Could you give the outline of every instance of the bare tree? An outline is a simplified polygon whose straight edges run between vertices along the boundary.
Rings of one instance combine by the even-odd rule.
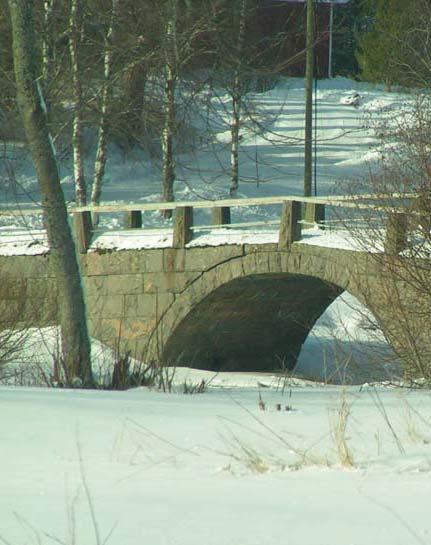
[[[102,184],[105,171],[107,157],[108,119],[113,87],[113,51],[112,44],[114,37],[115,26],[118,13],[119,0],[112,0],[109,27],[107,32],[105,41],[104,62],[103,81],[100,111],[99,127],[98,142],[95,163],[93,183],[91,198],[92,204],[96,205],[100,203],[100,199],[102,190]]]
[[[40,88],[37,84],[37,75],[35,54],[34,23],[34,0],[8,0],[12,24],[14,66],[18,101],[42,196],[42,202],[52,262],[59,290],[60,300],[59,318],[62,337],[62,352],[67,383],[74,384],[75,379],[79,378],[85,386],[91,386],[93,382],[91,363],[91,351],[87,327],[85,305],[79,268],[73,240],[68,222],[68,217],[64,197],[59,179],[58,169],[47,125]]]
[[[178,55],[177,44],[177,29],[178,7],[178,0],[168,0],[168,13],[165,38],[166,42],[165,53],[165,79],[164,102],[164,123],[161,140],[162,142],[163,164],[162,169],[162,197],[164,201],[170,202],[174,200],[174,192],[173,188],[175,179],[175,169],[174,160],[173,143],[175,132],[175,88],[177,76]],[[167,209],[164,213],[164,217],[171,217],[172,211]]]
[[[87,191],[84,173],[82,146],[82,131],[83,101],[80,63],[79,54],[79,44],[82,32],[82,9],[81,0],[71,0],[70,7],[69,38],[69,46],[71,63],[73,102],[72,145],[73,155],[73,165],[76,199],[76,203],[79,207],[85,205],[87,200]]]
[[[235,64],[233,77],[231,94],[232,102],[231,137],[231,150],[230,155],[231,173],[230,196],[233,197],[237,194],[239,183],[239,165],[238,161],[240,134],[240,124],[242,104],[242,97],[244,93],[243,85],[244,87],[243,61],[245,37],[246,33],[247,11],[248,4],[247,0],[241,0],[238,17],[238,38],[236,46]]]
[[[361,288],[363,297],[375,314],[378,321],[382,324],[388,338],[403,363],[406,376],[410,378],[424,377],[431,381],[431,338],[429,328],[429,318],[431,314],[431,152],[429,144],[431,136],[431,98],[427,95],[418,95],[410,104],[391,114],[377,124],[376,129],[380,137],[381,156],[377,166],[372,169],[368,177],[353,184],[349,190],[353,193],[371,193],[382,196],[373,200],[372,212],[364,212],[359,206],[357,221],[348,228],[362,249],[369,254],[368,262],[380,273],[369,279],[375,287],[371,291],[366,281]],[[363,278],[369,278],[366,269]],[[378,291],[378,302],[374,299]]]
[[[55,46],[54,39],[53,24],[55,0],[43,0],[43,22],[42,45],[42,77],[45,96],[49,96],[54,76],[54,52]]]

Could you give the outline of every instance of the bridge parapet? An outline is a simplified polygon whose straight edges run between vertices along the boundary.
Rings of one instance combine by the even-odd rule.
[[[387,227],[384,247],[388,253],[400,252],[405,244],[408,226],[406,220],[405,210],[379,205],[386,198],[400,198],[396,195],[387,196],[365,195],[345,197],[341,196],[328,198],[322,197],[311,197],[289,196],[246,199],[233,199],[217,201],[198,201],[111,205],[78,207],[73,210],[75,236],[79,252],[84,253],[90,248],[93,230],[91,219],[93,214],[120,212],[124,213],[124,224],[127,229],[143,229],[142,213],[146,211],[154,211],[175,210],[172,247],[183,248],[192,240],[195,233],[223,227],[228,229],[258,227],[273,227],[279,229],[278,245],[280,249],[289,248],[293,242],[301,240],[302,230],[314,226],[324,229],[326,224],[325,211],[329,207],[355,210],[355,214],[361,211],[384,211],[387,216]],[[274,220],[233,223],[231,219],[231,208],[236,207],[265,206],[282,205],[279,220]],[[194,210],[212,208],[212,225],[194,225]],[[372,200],[378,200],[377,204]]]

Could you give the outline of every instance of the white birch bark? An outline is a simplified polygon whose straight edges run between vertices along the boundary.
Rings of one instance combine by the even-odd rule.
[[[112,0],[110,22],[105,41],[104,66],[104,76],[101,100],[101,114],[99,124],[98,143],[95,162],[91,199],[92,204],[96,205],[100,203],[101,193],[107,158],[107,139],[108,117],[111,104],[112,90],[113,60],[112,42],[114,37],[115,23],[118,11],[119,0]],[[93,222],[97,223],[97,215],[94,215]]]
[[[70,8],[69,31],[69,48],[71,63],[72,81],[73,103],[72,145],[73,153],[73,167],[75,187],[75,195],[76,203],[79,207],[85,205],[87,200],[87,192],[84,171],[82,149],[82,104],[83,106],[81,76],[79,60],[79,42],[81,33],[82,21],[82,8],[80,0],[71,0]]]
[[[170,202],[174,201],[175,163],[173,149],[173,143],[175,132],[175,95],[177,60],[177,16],[178,0],[169,0],[169,12],[166,30],[165,72],[164,108],[165,106],[164,121],[164,125],[161,138],[163,159],[162,176],[163,201]],[[168,210],[163,212],[164,217],[171,217],[172,211]]]
[[[236,49],[236,63],[231,95],[232,99],[231,137],[231,149],[230,158],[231,174],[230,197],[236,197],[239,185],[239,153],[240,131],[240,125],[242,105],[243,81],[242,69],[243,59],[243,52],[245,39],[247,8],[247,0],[242,0],[240,9],[239,22],[238,39]]]
[[[52,83],[54,71],[54,45],[53,24],[52,26],[55,0],[44,0],[43,5],[43,25],[42,48],[42,78],[45,95],[49,95]]]

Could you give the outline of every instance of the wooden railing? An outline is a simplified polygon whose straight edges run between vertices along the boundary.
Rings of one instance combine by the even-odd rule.
[[[384,211],[388,213],[385,249],[388,253],[398,253],[405,247],[406,235],[405,213],[396,208],[361,202],[359,200],[381,200],[383,196],[371,195],[357,195],[359,196],[313,197],[288,196],[242,199],[233,199],[214,201],[189,201],[118,205],[109,205],[76,207],[73,211],[77,245],[80,252],[87,252],[91,238],[91,213],[125,212],[125,227],[133,229],[142,227],[142,212],[153,211],[174,210],[173,248],[183,248],[192,240],[194,231],[207,230],[217,227],[236,228],[277,225],[279,229],[278,246],[280,250],[286,250],[296,241],[301,240],[302,227],[316,225],[325,228],[325,206],[348,208],[359,210],[371,210]],[[231,224],[231,208],[240,207],[274,205],[282,205],[280,221],[261,221]],[[212,209],[212,226],[194,225],[193,218],[193,209]],[[391,195],[391,199],[402,196]]]
[[[142,227],[142,212],[152,211],[175,210],[173,229],[173,248],[183,248],[192,240],[194,231],[211,229],[217,227],[238,228],[279,225],[279,247],[285,249],[301,238],[301,221],[314,224],[324,222],[324,207],[325,199],[314,197],[307,198],[303,197],[285,196],[287,197],[271,197],[244,199],[234,199],[215,201],[191,201],[117,205],[86,206],[73,209],[75,236],[79,252],[86,252],[89,246],[92,228],[91,219],[92,214],[119,212],[125,212],[125,226],[130,229]],[[279,221],[262,221],[231,224],[231,207],[245,207],[257,205],[261,206],[270,205],[282,205],[281,217]],[[194,225],[193,215],[193,209],[208,209],[211,208],[211,225]],[[305,203],[305,214],[302,218],[302,203]]]
[[[367,200],[376,201],[386,198],[413,198],[415,195],[373,195],[318,197],[287,196],[220,200],[122,204],[110,204],[95,206],[70,207],[69,211],[73,216],[73,225],[77,248],[80,253],[85,253],[90,245],[93,233],[92,215],[106,213],[124,213],[124,224],[126,229],[142,229],[142,213],[146,211],[156,211],[171,210],[175,211],[173,230],[173,248],[183,248],[192,240],[194,231],[211,229],[215,227],[229,227],[279,226],[278,246],[282,250],[288,249],[293,242],[300,240],[303,226],[318,225],[323,228],[325,223],[325,206],[348,208],[359,210],[367,210],[384,211],[388,215],[386,232],[385,251],[392,254],[400,253],[405,247],[407,236],[407,215],[405,210],[361,201]],[[264,206],[269,205],[282,205],[280,221],[261,221],[231,224],[231,207]],[[212,225],[193,225],[193,209],[212,209]],[[43,213],[41,208],[28,208],[16,209],[1,208],[0,215],[22,216]]]

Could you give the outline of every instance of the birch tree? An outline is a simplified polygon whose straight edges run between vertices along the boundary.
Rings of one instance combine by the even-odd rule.
[[[105,41],[104,64],[103,82],[101,100],[98,138],[98,142],[95,163],[91,200],[93,205],[99,205],[101,196],[103,179],[105,171],[107,156],[107,139],[109,110],[111,105],[112,90],[113,84],[112,80],[113,72],[113,43],[119,0],[112,0],[109,27],[107,32]],[[94,219],[97,221],[97,215]]]
[[[42,47],[42,71],[43,89],[46,97],[49,97],[53,81],[54,71],[54,52],[55,46],[54,39],[53,24],[55,0],[44,0],[43,5],[43,24]],[[45,100],[49,105],[49,98]]]
[[[72,78],[73,108],[72,137],[73,165],[76,199],[77,206],[82,206],[86,204],[87,198],[87,191],[84,173],[83,157],[82,152],[82,114],[83,102],[81,76],[81,71],[79,55],[79,44],[82,31],[82,7],[81,0],[71,0],[70,7],[69,40],[69,44]]]
[[[34,21],[34,0],[8,0],[12,25],[14,67],[18,102],[28,142],[40,187],[44,215],[50,249],[51,261],[59,292],[59,320],[61,329],[63,361],[67,385],[75,384],[77,377],[87,388],[93,384],[91,364],[91,352],[87,326],[85,305],[78,262],[68,221],[68,217],[63,193],[60,183],[57,162],[54,154],[43,107],[43,100],[37,82],[38,75],[35,56]]]
[[[243,89],[243,59],[246,29],[247,9],[247,0],[241,0],[239,13],[238,32],[238,38],[236,48],[236,55],[232,89],[231,91],[232,105],[231,132],[231,148],[230,155],[231,173],[230,196],[236,197],[239,185],[239,155],[240,129]]]
[[[174,201],[175,164],[174,159],[173,143],[176,123],[175,116],[175,90],[177,74],[177,63],[178,59],[177,42],[177,30],[178,0],[168,0],[168,17],[166,27],[165,70],[164,107],[164,125],[162,133],[162,159],[163,163],[162,168],[162,200],[168,202]],[[171,217],[173,211],[169,210],[164,210],[164,217]]]

